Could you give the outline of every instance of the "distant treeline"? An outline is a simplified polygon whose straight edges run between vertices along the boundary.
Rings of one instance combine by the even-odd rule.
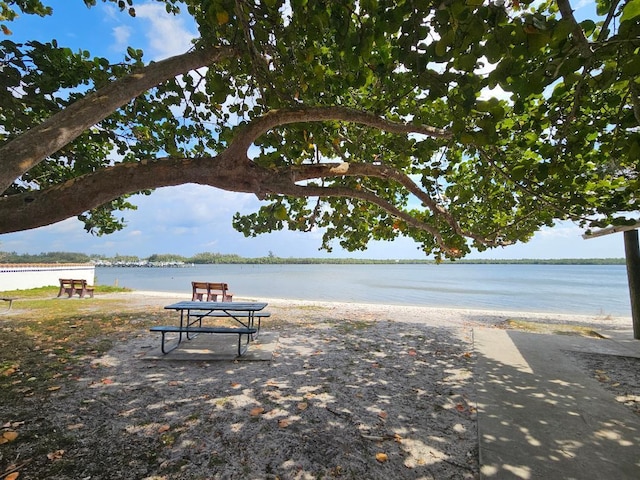
[[[421,259],[389,259],[385,260],[342,258],[283,258],[275,256],[270,252],[267,257],[246,258],[235,254],[201,253],[188,257],[172,254],[154,254],[147,258],[119,255],[108,257],[100,255],[68,252],[51,252],[36,254],[18,254],[14,252],[0,252],[0,263],[80,263],[101,262],[122,263],[146,262],[157,263],[214,264],[435,264],[435,260]],[[590,259],[523,259],[501,260],[495,259],[481,260],[465,259],[454,262],[461,264],[548,264],[567,265],[571,264],[586,265],[616,265],[625,264],[625,258],[592,258]]]

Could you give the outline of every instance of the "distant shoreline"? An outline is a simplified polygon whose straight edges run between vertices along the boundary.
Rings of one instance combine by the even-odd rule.
[[[199,265],[303,265],[341,264],[376,265],[415,265],[422,264],[433,265],[437,264],[446,265],[466,264],[483,265],[578,265],[626,265],[625,258],[615,258],[565,259],[495,259],[491,260],[471,259],[465,259],[454,261],[447,261],[437,262],[433,260],[405,260],[347,259],[299,258],[277,258],[242,258],[232,261],[214,261],[210,262],[184,261],[151,262],[146,260],[134,261],[99,261],[93,263],[98,267],[139,267],[162,268],[188,267]]]
[[[174,267],[198,265],[237,264],[257,265],[272,264],[379,264],[442,264],[446,265],[461,264],[470,264],[573,265],[626,265],[625,258],[553,258],[541,259],[531,258],[509,259],[477,259],[465,258],[453,261],[445,260],[439,262],[434,259],[421,258],[409,259],[370,259],[348,258],[297,257],[279,257],[273,254],[263,257],[245,257],[235,254],[225,254],[208,252],[200,253],[187,257],[176,254],[154,254],[146,258],[130,255],[117,255],[112,257],[71,252],[51,252],[34,255],[0,251],[0,264],[10,265],[35,264],[92,264],[96,266],[117,266]]]

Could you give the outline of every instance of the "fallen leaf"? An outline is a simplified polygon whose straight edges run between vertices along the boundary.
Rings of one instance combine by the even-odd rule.
[[[65,452],[64,450],[60,449],[61,450],[57,450],[54,452],[48,453],[47,456],[48,459],[54,461],[54,460],[58,460],[62,458]]]
[[[236,382],[232,382],[231,385],[232,388],[236,388],[240,387],[241,384]]]
[[[460,412],[463,412],[465,410],[465,406],[463,404],[459,403],[456,405],[456,409]]]
[[[388,415],[385,411],[381,411],[378,413],[378,417],[382,419],[386,419]]]
[[[308,405],[308,403],[304,402],[300,402],[302,403],[298,403],[297,408],[302,411],[307,409]]]
[[[112,384],[114,383],[113,379],[107,378],[103,378],[101,381],[101,383],[106,384]]]
[[[290,422],[286,419],[280,419],[278,422],[278,426],[281,428],[285,428],[289,426],[290,424]]]
[[[49,391],[56,391],[62,388],[60,387],[62,386],[52,386],[47,389]]]
[[[170,425],[166,424],[162,424],[158,429],[158,433],[163,433],[169,430],[170,430]]]
[[[2,433],[2,438],[7,440],[5,441],[9,442],[13,441],[18,437],[18,433],[14,431],[6,431]]]
[[[15,480],[19,477],[20,473],[18,472],[14,472],[9,474],[5,477],[5,480]]]
[[[388,458],[387,454],[380,452],[378,453],[376,453],[376,460],[381,463],[387,462]]]
[[[255,407],[250,411],[250,415],[253,416],[258,416],[264,413],[265,409],[262,407]]]
[[[412,356],[416,356],[417,354],[416,350],[414,349],[410,349],[408,352],[409,355]]]

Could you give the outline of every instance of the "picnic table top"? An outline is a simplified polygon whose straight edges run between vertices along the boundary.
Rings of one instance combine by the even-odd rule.
[[[193,301],[181,301],[164,307],[165,309],[180,310],[210,310],[233,311],[259,311],[265,308],[268,304],[264,302],[215,302]]]

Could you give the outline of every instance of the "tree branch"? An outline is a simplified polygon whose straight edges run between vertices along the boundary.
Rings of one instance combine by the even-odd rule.
[[[206,47],[153,63],[90,94],[61,111],[53,115],[44,122],[21,135],[0,148],[0,192],[4,192],[16,179],[47,157],[72,141],[88,128],[107,117],[120,107],[147,90],[171,78],[236,55],[235,49],[230,48]]]
[[[407,213],[399,209],[394,205],[371,192],[344,187],[333,187],[307,186],[293,185],[291,189],[283,194],[292,196],[303,197],[338,197],[359,199],[378,206],[391,215],[406,222],[409,225],[419,230],[427,232],[433,236],[435,241],[442,250],[452,257],[459,257],[461,253],[458,248],[447,245],[440,232],[437,228],[427,223],[421,221]],[[502,246],[505,244],[493,240],[484,238],[475,235],[470,237],[482,244],[488,246]]]
[[[242,131],[242,135],[234,140],[234,144],[231,148],[246,151],[253,142],[264,133],[276,127],[288,124],[331,120],[332,121],[341,121],[362,124],[388,132],[401,134],[416,133],[439,138],[449,139],[453,136],[449,131],[429,126],[407,124],[393,121],[362,111],[344,107],[330,106],[332,107],[317,107],[273,110],[254,120]]]
[[[448,213],[408,178],[390,167],[366,164],[319,164],[298,166],[285,170],[275,171],[258,167],[246,158],[228,158],[228,151],[219,156],[189,159],[183,158],[169,158],[133,163],[123,163],[82,176],[45,190],[29,192],[0,198],[0,234],[29,229],[51,224],[82,213],[125,194],[158,187],[192,183],[207,185],[231,191],[253,193],[260,196],[266,193],[292,196],[345,197],[363,200],[376,205],[415,228],[430,233],[443,250],[454,256],[458,254],[456,249],[447,246],[438,229],[413,217],[372,192],[360,191],[344,187],[326,187],[302,186],[294,183],[303,179],[322,178],[349,175],[394,179],[414,193],[437,215],[441,216],[458,233],[488,246],[496,246],[498,242],[463,231]]]
[[[338,164],[329,164],[299,165],[292,168],[294,182],[316,178],[325,178],[339,176],[374,177],[384,179],[392,179],[404,187],[417,198],[434,214],[443,219],[456,233],[488,246],[505,245],[504,243],[496,242],[464,230],[449,211],[432,198],[428,193],[423,190],[404,173],[386,165],[379,165],[364,163],[350,163],[345,162]],[[400,210],[393,206],[394,212],[383,206],[385,210],[401,218],[411,225],[422,230],[426,230],[435,235],[432,231],[425,228],[423,222],[419,222],[411,216],[409,221],[406,213],[399,214]],[[359,191],[353,190],[357,195],[351,195],[360,198]],[[328,190],[334,191],[335,187],[327,187]],[[372,202],[381,206],[378,202]]]
[[[223,153],[217,157],[189,158],[167,158],[131,163],[121,163],[69,180],[64,183],[42,190],[25,192],[0,198],[0,234],[30,229],[51,224],[80,214],[123,195],[164,186],[173,186],[188,183],[198,183],[238,192],[255,193],[261,191],[264,173],[259,169],[255,169],[247,158],[236,159],[232,162],[228,162]]]
[[[573,27],[572,32],[574,43],[584,58],[590,58],[593,54],[588,40],[585,36],[582,28],[576,20],[573,14],[573,10],[568,0],[557,0],[559,10],[563,19],[567,20]]]

